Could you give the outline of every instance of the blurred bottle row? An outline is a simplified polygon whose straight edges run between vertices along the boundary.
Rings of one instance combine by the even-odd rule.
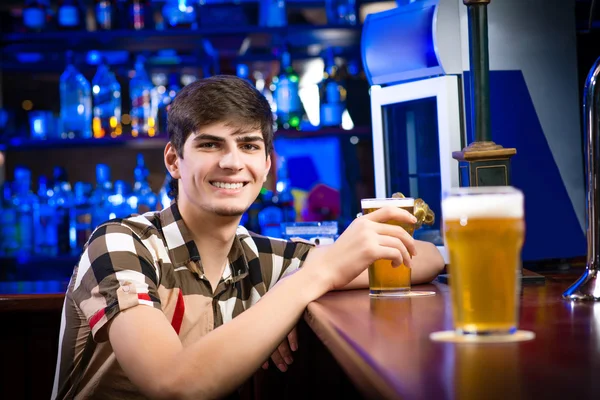
[[[118,137],[124,134],[124,126],[132,137],[166,135],[168,111],[171,103],[179,91],[190,79],[183,82],[179,74],[175,73],[149,75],[145,67],[145,56],[138,55],[129,82],[129,114],[122,114],[123,100],[121,86],[102,55],[91,84],[73,63],[73,52],[67,52],[67,67],[60,78],[60,117],[56,119],[50,111],[35,110],[29,111],[29,125],[31,138],[37,139]],[[351,70],[345,66],[340,72],[332,48],[323,53],[323,77],[316,90],[301,98],[300,77],[293,67],[290,53],[283,50],[280,61],[280,72],[267,84],[264,76],[257,70],[252,77],[247,64],[237,64],[237,75],[253,84],[269,101],[277,128],[288,129],[313,129],[317,126],[326,127],[348,127],[343,120],[346,109],[346,80]],[[310,107],[316,105],[319,119],[311,121],[305,107],[305,103]]]
[[[95,228],[101,223],[114,218],[123,218],[130,215],[160,210],[170,205],[169,190],[170,176],[168,172],[159,193],[154,193],[148,182],[149,173],[142,155],[138,154],[134,174],[133,186],[124,180],[110,181],[111,169],[103,163],[96,166],[96,183],[76,182],[72,188],[65,170],[61,167],[54,167],[52,180],[43,175],[38,178],[36,193],[32,192],[32,178],[30,170],[24,167],[15,168],[13,181],[4,181],[0,204],[0,256],[11,257],[49,256],[75,256],[81,253],[84,245]],[[254,232],[282,238],[281,223],[296,221],[296,212],[284,158],[280,158],[278,162],[276,191],[270,191],[263,188],[258,198],[244,215],[241,223]]]
[[[190,29],[231,26],[256,26],[279,27],[288,25],[288,7],[285,0],[228,1],[220,0],[96,0],[92,2],[81,0],[25,0],[22,7],[17,7],[13,12],[13,20],[14,30],[38,32],[53,30],[105,30],[124,29],[139,30]],[[335,25],[354,25],[357,21],[355,0],[323,0],[328,24]]]

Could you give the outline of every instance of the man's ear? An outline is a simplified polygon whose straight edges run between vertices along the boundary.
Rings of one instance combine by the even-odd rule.
[[[165,147],[164,154],[164,161],[165,165],[171,176],[175,179],[180,179],[181,177],[179,171],[179,157],[173,145],[169,141]]]
[[[266,181],[268,177],[271,165],[271,159],[270,155],[268,155],[266,161],[266,170],[263,178],[263,182],[267,182]]]

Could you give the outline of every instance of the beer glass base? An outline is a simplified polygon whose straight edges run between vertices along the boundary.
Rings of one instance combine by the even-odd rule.
[[[452,330],[436,332],[430,334],[430,338],[432,341],[457,343],[506,343],[528,341],[535,338],[535,333],[530,331],[518,330],[514,333],[478,334],[466,334]]]
[[[371,289],[369,293],[370,297],[383,298],[388,298],[407,297],[430,296],[435,295],[435,292],[431,291],[424,291],[402,290],[375,290]]]

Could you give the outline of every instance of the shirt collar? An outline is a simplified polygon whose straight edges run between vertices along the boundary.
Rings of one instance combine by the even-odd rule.
[[[161,211],[159,216],[162,232],[169,255],[172,263],[175,268],[189,264],[192,261],[200,261],[200,255],[197,247],[179,211],[176,201],[173,201],[169,206]],[[231,272],[231,280],[235,282],[245,277],[248,273],[248,262],[241,241],[249,236],[248,231],[243,227],[239,225],[231,248],[228,255],[229,265]]]

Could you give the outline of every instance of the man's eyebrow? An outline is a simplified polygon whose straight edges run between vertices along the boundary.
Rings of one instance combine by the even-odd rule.
[[[205,141],[203,140],[209,141],[224,142],[224,138],[218,136],[202,133],[201,134],[197,134],[193,139],[193,141]]]
[[[242,142],[242,143],[251,142],[261,141],[264,142],[264,138],[262,136],[256,135],[247,135],[241,134],[243,135],[236,136],[235,140],[239,143]]]

